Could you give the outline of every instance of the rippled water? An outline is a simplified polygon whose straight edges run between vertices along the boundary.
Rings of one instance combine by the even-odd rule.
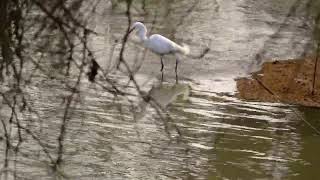
[[[145,93],[149,94],[169,113],[171,121],[164,126],[163,120],[159,119],[156,110],[135,96],[128,97],[132,101],[122,100],[115,101],[109,94],[93,84],[83,82],[66,129],[66,139],[64,143],[63,166],[59,169],[58,178],[75,179],[312,179],[318,174],[320,142],[319,136],[293,113],[292,109],[298,112],[307,121],[319,129],[320,113],[318,109],[296,107],[283,104],[251,102],[242,101],[234,97],[236,77],[243,76],[259,67],[264,60],[293,58],[302,56],[310,48],[311,30],[303,10],[304,4],[299,1],[296,13],[287,18],[291,6],[296,2],[292,0],[281,1],[273,0],[226,0],[176,1],[163,0],[147,2],[144,11],[139,4],[133,6],[133,20],[144,21],[152,33],[160,33],[178,42],[184,42],[190,45],[193,54],[197,54],[206,46],[210,47],[210,52],[202,59],[183,58],[179,66],[179,84],[174,84],[174,57],[165,57],[165,82],[160,84],[160,64],[159,57],[142,49],[132,36],[125,54],[126,59],[135,67],[141,66],[135,77]],[[102,34],[92,39],[90,46],[96,50],[99,64],[105,69],[109,69],[112,77],[126,82],[122,74],[113,74],[112,69],[120,46],[119,42],[127,26],[122,2],[112,10],[109,5],[98,7],[98,14],[90,25]],[[38,85],[28,90],[34,100],[33,105],[35,109],[39,110],[42,123],[28,121],[27,113],[23,119],[28,126],[38,129],[42,140],[50,145],[55,146],[64,110],[62,104],[65,91],[55,81],[42,79]],[[56,176],[48,166],[48,161],[38,145],[30,138],[21,145],[19,153],[10,152],[9,158],[10,162],[9,168],[18,172],[18,177],[29,179],[49,179]],[[11,173],[0,177],[6,179],[14,179]],[[139,105],[140,109],[132,109],[130,102]],[[5,152],[0,148],[2,163]],[[181,132],[180,136],[175,129],[175,124]]]

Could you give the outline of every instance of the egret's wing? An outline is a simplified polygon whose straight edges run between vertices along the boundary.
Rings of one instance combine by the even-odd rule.
[[[176,47],[174,42],[165,37],[158,34],[153,34],[155,35],[150,36],[149,40],[148,47],[149,48],[156,53],[162,54],[166,54],[177,51],[176,50],[175,47]]]
[[[156,53],[163,54],[175,53],[177,52],[183,54],[189,54],[190,51],[188,46],[186,45],[181,46],[179,45],[167,38],[158,34],[153,34],[155,35],[150,36],[149,41],[149,48]]]

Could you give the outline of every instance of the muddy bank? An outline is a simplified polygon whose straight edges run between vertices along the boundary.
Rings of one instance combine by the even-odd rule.
[[[320,107],[320,63],[318,60],[316,75],[315,72],[315,66],[316,62],[315,58],[307,58],[301,59],[268,62],[264,63],[260,71],[253,73],[251,77],[241,78],[237,80],[237,85],[238,93],[235,95],[240,98],[253,101],[280,102],[292,104],[296,104],[305,106]],[[313,86],[314,76],[315,78],[315,83]]]

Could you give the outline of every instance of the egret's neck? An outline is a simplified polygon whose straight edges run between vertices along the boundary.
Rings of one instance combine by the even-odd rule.
[[[138,37],[142,40],[140,41],[145,42],[148,40],[147,34],[147,30],[146,27],[143,27],[139,29],[137,35],[138,33]]]

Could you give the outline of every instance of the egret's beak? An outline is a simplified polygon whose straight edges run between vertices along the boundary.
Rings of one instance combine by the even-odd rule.
[[[129,34],[136,28],[134,27],[133,27],[129,30]]]

